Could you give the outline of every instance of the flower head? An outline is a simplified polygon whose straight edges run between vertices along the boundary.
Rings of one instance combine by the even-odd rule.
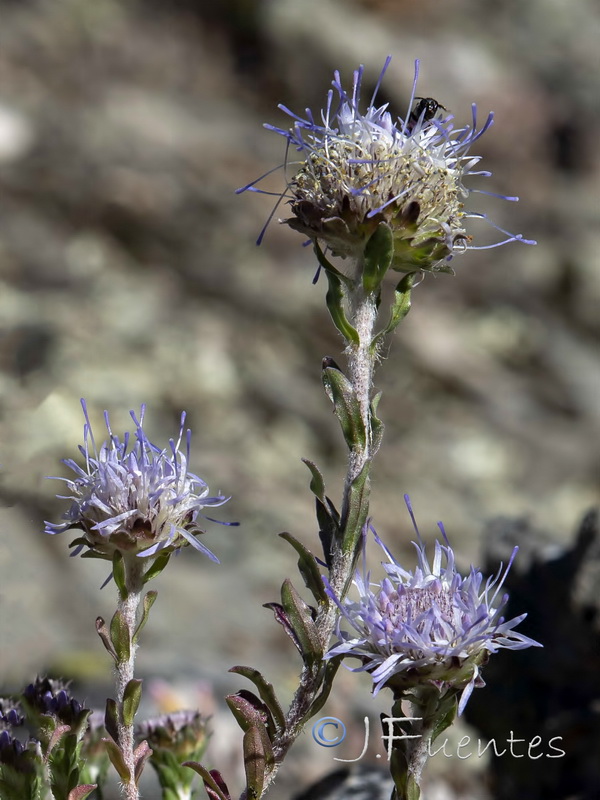
[[[422,270],[451,272],[448,263],[454,255],[472,247],[465,226],[466,217],[480,215],[467,213],[463,204],[470,191],[462,184],[465,176],[490,174],[474,170],[481,157],[468,154],[471,147],[487,130],[494,120],[491,113],[478,131],[476,105],[472,105],[472,124],[455,128],[452,117],[434,98],[416,98],[418,61],[409,106],[404,118],[393,119],[387,104],[375,106],[376,95],[390,61],[388,56],[372,97],[365,111],[361,111],[360,96],[364,67],[355,70],[350,94],[342,85],[340,75],[336,70],[325,107],[316,118],[308,108],[304,120],[282,105],[278,106],[294,120],[292,128],[287,130],[268,125],[264,126],[287,138],[288,146],[299,154],[298,160],[284,164],[298,167],[282,195],[290,204],[293,216],[282,221],[315,241],[324,243],[334,255],[360,260],[369,239],[382,221],[390,227],[394,239],[393,269],[403,272]],[[239,190],[262,191],[255,187],[259,180]],[[507,234],[506,241],[525,239]]]
[[[479,670],[490,654],[504,648],[517,650],[541,644],[514,630],[527,614],[506,621],[501,615],[508,597],[499,594],[510,567],[485,581],[482,573],[473,566],[465,578],[456,569],[453,551],[440,524],[445,544],[436,541],[433,561],[430,565],[421,538],[415,543],[419,564],[412,573],[402,567],[375,533],[375,538],[389,560],[383,564],[387,576],[379,583],[371,582],[364,563],[362,573],[357,571],[354,582],[359,594],[358,601],[347,599],[341,604],[329,587],[329,592],[341,611],[336,633],[339,640],[328,652],[327,657],[341,655],[358,657],[363,665],[351,671],[367,671],[372,675],[374,695],[383,687],[401,690],[424,686],[437,686],[441,693],[451,688],[462,690],[458,713],[463,710],[475,686],[484,686]],[[350,626],[350,632],[342,628],[344,622]]]
[[[66,482],[70,495],[58,497],[71,500],[71,506],[63,517],[64,523],[46,523],[46,532],[52,534],[75,528],[83,531],[83,537],[75,540],[72,555],[76,555],[86,546],[92,556],[111,559],[115,551],[145,557],[153,556],[161,552],[170,553],[190,544],[216,562],[218,558],[196,538],[203,532],[199,519],[204,508],[223,505],[229,498],[220,495],[210,496],[207,484],[196,475],[188,471],[191,431],[187,429],[185,454],[179,449],[184,433],[185,412],[182,417],[178,441],[170,440],[168,449],[161,449],[148,440],[143,428],[145,405],[141,409],[139,420],[134,412],[129,412],[136,427],[134,437],[127,432],[121,440],[112,432],[107,411],[104,416],[109,438],[97,449],[85,403],[81,400],[85,418],[83,446],[79,448],[85,460],[83,468],[70,458],[63,461],[76,475],[75,479],[59,478]]]

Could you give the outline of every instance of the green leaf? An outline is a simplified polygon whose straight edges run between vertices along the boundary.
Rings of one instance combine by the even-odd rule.
[[[400,322],[408,313],[411,307],[411,291],[419,272],[412,272],[405,275],[396,286],[394,294],[394,300],[391,310],[390,318],[386,327],[375,336],[371,344],[371,350],[374,352],[379,344],[387,334],[393,332]]]
[[[339,655],[332,658],[327,661],[325,667],[325,672],[322,683],[323,688],[312,703],[307,713],[303,719],[303,723],[308,720],[320,711],[328,700],[333,685],[333,681],[344,656]]]
[[[303,458],[302,461],[307,466],[311,473],[312,477],[309,488],[321,503],[325,504],[325,486],[323,476],[315,464],[310,460]]]
[[[207,794],[211,800],[232,800],[227,786],[223,780],[221,774],[216,770],[208,770],[197,762],[187,761],[181,765],[190,768],[202,777]]]
[[[318,636],[316,627],[309,608],[293,586],[290,580],[286,579],[282,586],[281,592],[282,604],[294,632],[298,640],[305,663],[311,664],[322,657],[322,647]]]
[[[248,800],[257,800],[261,796],[264,785],[266,766],[266,758],[263,743],[263,738],[260,732],[257,728],[251,728],[244,734],[243,741],[244,763],[246,778],[246,787]]]
[[[370,405],[371,415],[371,448],[370,452],[372,457],[376,454],[379,449],[383,437],[384,425],[380,418],[378,418],[376,412],[382,393],[378,392],[373,398]]]
[[[132,679],[127,684],[125,688],[123,697],[122,714],[123,721],[126,726],[133,725],[135,715],[137,712],[141,698],[142,690],[142,680],[136,679]]]
[[[140,621],[135,630],[132,640],[133,644],[137,644],[140,633],[146,624],[148,619],[150,610],[156,599],[158,594],[156,590],[150,590],[145,596],[143,602],[143,609]]]
[[[341,371],[328,367],[322,371],[323,382],[333,402],[335,413],[340,423],[344,437],[349,449],[363,449],[366,445],[366,433],[356,393],[351,383]]]
[[[335,326],[346,340],[355,344],[359,344],[359,337],[357,331],[350,323],[347,318],[344,308],[344,294],[342,288],[342,282],[338,274],[326,271],[329,286],[326,296],[326,302],[330,315]]]
[[[159,575],[167,565],[171,556],[171,552],[163,552],[155,558],[152,564],[143,576],[143,583],[145,584],[155,577]]]
[[[287,532],[279,533],[279,536],[292,545],[299,555],[298,566],[306,587],[310,590],[317,601],[323,604],[327,604],[329,599],[326,593],[321,575],[319,571],[315,557],[304,545]]]
[[[386,222],[380,222],[378,226],[367,242],[364,253],[364,262],[362,279],[365,292],[371,294],[379,290],[382,281],[391,264],[394,251],[394,242],[392,230]]]
[[[96,630],[100,638],[106,649],[117,664],[118,661],[118,657],[111,641],[108,629],[104,620],[102,617],[97,617],[96,622]]]
[[[119,718],[116,701],[112,698],[108,698],[106,703],[104,724],[107,732],[115,742],[118,742]]]
[[[116,550],[114,553],[112,561],[113,577],[118,588],[121,600],[125,600],[128,595],[128,590],[126,584],[124,560],[120,551]]]
[[[342,546],[344,552],[356,554],[359,540],[368,515],[369,506],[370,484],[369,475],[370,463],[366,462],[361,471],[351,484],[348,493],[348,504],[343,517],[342,526],[344,536]]]
[[[314,241],[314,250],[318,261],[320,265],[325,271],[327,273],[335,276],[350,289],[353,287],[353,281],[337,269],[326,257],[317,241]]]
[[[130,632],[123,614],[120,610],[117,610],[113,616],[110,625],[110,638],[118,658],[118,662],[124,662],[129,660],[131,652]]]
[[[252,693],[247,692],[250,698],[242,696],[241,693],[230,695],[225,698],[227,704],[236,720],[243,731],[246,732],[253,727],[260,728],[266,726],[268,717],[266,711],[266,707]]]
[[[282,731],[285,729],[285,716],[279,702],[276,697],[274,689],[271,683],[267,681],[259,671],[251,667],[243,666],[235,666],[229,669],[229,672],[242,675],[252,682],[256,687],[262,700],[269,709],[279,730]]]
[[[107,738],[103,738],[102,740],[106,746],[107,752],[111,762],[122,780],[127,784],[130,780],[130,772],[124,760],[120,749],[116,743],[111,739]]]

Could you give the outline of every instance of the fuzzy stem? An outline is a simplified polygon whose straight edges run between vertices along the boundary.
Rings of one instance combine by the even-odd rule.
[[[350,298],[350,321],[358,334],[358,343],[348,343],[346,351],[348,362],[348,377],[356,394],[366,434],[366,446],[356,444],[350,449],[347,473],[344,486],[342,509],[348,509],[352,483],[370,460],[371,426],[371,413],[370,406],[373,375],[376,358],[371,347],[377,314],[376,296],[364,292],[361,281],[357,280]],[[275,764],[265,776],[264,786],[261,797],[265,795],[289,749],[303,728],[303,720],[323,685],[322,665],[303,668],[298,686],[286,717],[286,730],[273,741]],[[330,583],[333,592],[342,600],[350,585],[357,553],[344,551],[340,546],[333,556],[333,561],[330,573]],[[331,602],[320,608],[316,621],[317,631],[323,650],[327,649],[337,621],[337,607]],[[360,264],[356,272],[360,275]],[[355,540],[360,541],[358,534]]]
[[[124,561],[125,573],[125,585],[128,593],[124,599],[120,595],[118,609],[121,613],[127,628],[129,641],[129,653],[128,658],[118,661],[116,668],[116,691],[117,697],[119,746],[130,773],[130,779],[123,787],[123,793],[126,800],[139,800],[139,792],[134,778],[135,770],[135,760],[134,755],[135,745],[133,724],[126,725],[123,718],[123,703],[125,691],[127,686],[134,676],[134,671],[136,648],[133,638],[138,622],[138,615],[143,589],[144,561],[136,557],[125,557]]]

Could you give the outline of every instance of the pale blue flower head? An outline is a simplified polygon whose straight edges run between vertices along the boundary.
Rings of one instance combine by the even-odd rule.
[[[362,65],[354,71],[351,90],[345,88],[337,70],[323,109],[317,115],[307,108],[303,118],[283,105],[278,106],[294,120],[290,129],[264,126],[286,138],[286,188],[278,201],[287,201],[294,216],[281,221],[329,249],[333,255],[360,261],[370,237],[382,222],[392,230],[394,246],[391,268],[401,272],[424,270],[451,272],[449,264],[455,254],[477,248],[465,226],[468,217],[486,217],[464,208],[472,189],[465,186],[465,180],[475,176],[490,176],[489,172],[477,169],[481,156],[471,154],[471,149],[494,121],[491,112],[478,129],[477,110],[473,103],[470,123],[457,126],[443,105],[432,98],[421,98],[416,95],[419,61],[415,66],[415,75],[411,94],[404,116],[393,117],[386,104],[376,106],[376,97],[391,59],[388,56],[366,110],[360,98],[364,72]],[[524,239],[498,228],[505,237],[497,244]],[[258,187],[262,177],[237,191],[263,191]]]
[[[417,532],[418,540],[415,545],[419,562],[413,572],[404,569],[373,530],[374,538],[389,560],[383,564],[386,576],[380,583],[372,582],[366,568],[364,550],[362,571],[357,571],[354,582],[358,595],[358,600],[347,599],[341,603],[328,586],[328,592],[339,607],[340,615],[336,632],[339,641],[327,652],[327,658],[339,655],[357,657],[363,664],[350,671],[368,671],[372,677],[374,695],[385,686],[400,692],[422,686],[436,686],[442,694],[451,689],[462,691],[457,711],[462,712],[475,686],[484,686],[479,671],[490,655],[503,648],[517,650],[540,644],[513,629],[525,618],[526,613],[507,621],[501,614],[508,598],[501,590],[515,555],[516,548],[506,569],[487,579],[474,566],[465,577],[457,570],[453,551],[440,524],[445,544],[436,540],[433,561],[429,562],[425,546]]]
[[[75,474],[75,478],[58,478],[65,481],[69,494],[58,496],[72,502],[64,517],[65,523],[46,523],[46,533],[55,534],[71,529],[80,529],[84,535],[70,544],[75,547],[72,556],[87,548],[86,555],[111,559],[116,550],[143,558],[174,552],[190,544],[215,562],[219,559],[196,537],[204,532],[201,525],[204,508],[223,505],[230,498],[220,495],[210,496],[207,484],[188,469],[190,453],[191,430],[184,431],[185,413],[181,414],[181,424],[177,441],[170,440],[168,448],[162,449],[151,443],[143,429],[145,406],[141,407],[140,415],[130,412],[135,428],[133,436],[126,432],[122,439],[112,432],[107,411],[104,415],[108,438],[98,449],[95,442],[85,402],[81,400],[85,421],[83,446],[78,447],[84,459],[83,467],[70,458],[63,461]],[[185,451],[179,449],[185,434]]]

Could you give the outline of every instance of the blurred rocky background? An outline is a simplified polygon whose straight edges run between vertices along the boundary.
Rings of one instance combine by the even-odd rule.
[[[319,383],[322,356],[339,357],[340,343],[324,311],[324,283],[311,284],[316,262],[298,235],[273,221],[260,249],[253,244],[273,206],[273,198],[233,192],[284,160],[284,142],[261,124],[288,125],[277,106],[321,108],[335,68],[348,80],[360,62],[373,86],[387,54],[394,55],[380,97],[404,114],[417,56],[422,61],[419,94],[436,98],[466,124],[472,101],[497,119],[476,149],[494,175],[470,185],[522,198],[518,205],[472,194],[470,207],[490,214],[496,224],[540,242],[469,253],[456,260],[456,276],[427,277],[416,291],[413,309],[398,331],[377,379],[387,433],[374,474],[372,512],[377,529],[412,563],[411,530],[401,495],[410,493],[425,538],[441,517],[463,565],[479,558],[483,522],[497,515],[526,518],[551,533],[558,550],[567,543],[584,512],[598,500],[600,409],[600,332],[599,75],[600,10],[594,0],[444,0],[127,0],[0,0],[0,462],[1,466],[0,679],[6,691],[45,671],[75,678],[86,696],[103,705],[110,663],[93,631],[94,617],[111,615],[112,589],[98,590],[108,571],[102,563],[67,559],[68,536],[42,536],[43,518],[57,519],[64,508],[47,476],[67,474],[58,459],[74,455],[83,430],[79,398],[85,395],[101,438],[102,411],[108,408],[116,432],[129,427],[128,411],[148,403],[147,431],[160,444],[176,433],[182,408],[193,431],[193,468],[215,489],[233,495],[219,517],[242,521],[239,529],[210,525],[205,541],[222,561],[220,568],[187,551],[156,581],[160,594],[140,648],[139,672],[152,686],[155,706],[198,703],[215,718],[214,764],[239,781],[236,733],[219,697],[242,686],[225,671],[236,662],[258,666],[289,694],[299,665],[281,630],[261,604],[276,599],[281,580],[295,571],[293,551],[275,535],[285,529],[317,548],[305,456],[319,463],[333,498],[338,497],[345,456],[343,442]],[[432,761],[429,800],[487,797],[483,761],[439,758]],[[335,766],[334,751],[318,747],[307,731],[271,796],[283,800]],[[345,673],[325,712],[356,723],[355,740],[340,757],[354,758],[362,747],[362,719],[386,708],[369,700],[365,681]],[[495,241],[494,230],[475,220],[471,230],[480,245]],[[280,192],[284,178],[277,172],[270,187]],[[516,671],[522,654],[510,653]]]

